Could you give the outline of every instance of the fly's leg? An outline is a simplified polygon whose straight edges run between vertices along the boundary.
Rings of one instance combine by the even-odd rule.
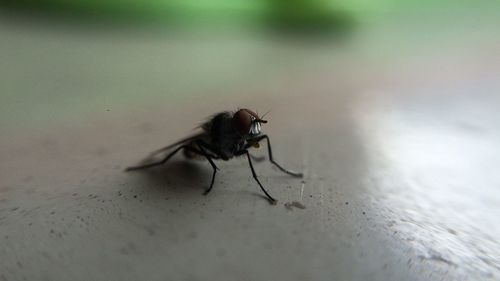
[[[164,164],[165,163],[173,156],[179,151],[182,149],[188,150],[194,153],[204,156],[208,160],[211,165],[213,169],[213,172],[211,182],[209,188],[205,191],[205,195],[206,194],[211,190],[213,186],[216,173],[218,169],[217,167],[209,155],[200,147],[201,151],[189,146],[185,145],[184,145],[177,148],[165,157],[163,160],[143,165],[125,168],[127,169],[124,171],[130,171],[144,169]]]
[[[209,188],[202,194],[206,195],[212,190],[216,173],[216,172],[218,169],[218,168],[215,164],[211,158],[206,152],[200,144],[198,141],[197,144],[202,154],[206,157],[213,169],[213,172],[211,182]]]
[[[267,140],[268,152],[270,162],[273,164],[283,172],[296,177],[303,177],[303,174],[301,173],[290,170],[284,168],[276,162],[275,162],[273,158],[272,149],[269,137],[267,135],[263,135],[262,138],[264,138]]]
[[[249,164],[253,177],[260,187],[261,189],[265,194],[268,198],[271,203],[275,203],[276,201],[273,197],[269,195],[269,194],[262,185],[259,180],[254,169],[251,159],[251,157],[248,151],[245,151],[246,154],[248,159]]]

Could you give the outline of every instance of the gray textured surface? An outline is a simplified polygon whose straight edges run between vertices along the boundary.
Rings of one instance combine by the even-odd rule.
[[[490,58],[498,56],[498,41],[486,36],[474,46],[462,44],[462,49],[449,51],[461,36],[420,49],[392,34],[378,46],[369,38],[355,39],[351,46],[320,46],[296,45],[263,39],[171,39],[150,35],[130,35],[125,33],[70,31],[3,20],[0,26],[1,84],[0,193],[0,280],[441,280],[499,279],[500,273],[499,185],[500,133],[498,64]],[[244,159],[218,164],[221,169],[211,195],[201,196],[211,177],[208,162],[185,162],[179,157],[164,167],[141,173],[123,173],[123,168],[138,161],[150,151],[190,133],[191,128],[210,113],[243,105],[263,112],[272,108],[265,130],[272,137],[276,159],[286,167],[304,170],[304,180],[287,177],[266,163],[256,164],[262,182],[279,201],[275,207],[262,198]],[[296,200],[306,206],[305,210],[284,205]],[[476,33],[464,33],[475,40]]]

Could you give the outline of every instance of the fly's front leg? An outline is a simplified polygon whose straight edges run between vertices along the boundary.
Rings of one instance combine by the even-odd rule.
[[[254,169],[249,152],[246,150],[242,153],[246,153],[249,164],[253,177],[260,187],[262,191],[263,191],[270,201],[272,204],[276,203],[276,200],[271,196],[269,194],[262,185],[259,180]]]
[[[270,162],[273,164],[283,172],[296,177],[303,177],[303,174],[301,173],[290,170],[284,168],[276,162],[273,158],[272,149],[269,137],[266,135],[264,135],[260,137],[260,141],[261,140],[265,138],[267,140],[268,152]]]

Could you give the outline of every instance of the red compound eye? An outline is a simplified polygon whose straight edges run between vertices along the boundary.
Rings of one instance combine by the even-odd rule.
[[[245,135],[249,133],[251,127],[253,114],[251,113],[246,109],[240,109],[234,114],[233,118],[233,122],[236,128],[241,135]]]
[[[259,119],[259,117],[254,111],[247,109],[241,109],[245,111],[256,119]]]

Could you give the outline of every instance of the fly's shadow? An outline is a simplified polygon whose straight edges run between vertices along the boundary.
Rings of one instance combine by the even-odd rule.
[[[180,159],[170,161],[160,166],[140,171],[136,174],[144,188],[153,189],[159,191],[176,191],[180,193],[195,193],[198,195],[202,193],[207,187],[207,182],[210,178],[210,174],[209,167],[202,167],[203,162],[198,163],[193,161],[188,161]]]

